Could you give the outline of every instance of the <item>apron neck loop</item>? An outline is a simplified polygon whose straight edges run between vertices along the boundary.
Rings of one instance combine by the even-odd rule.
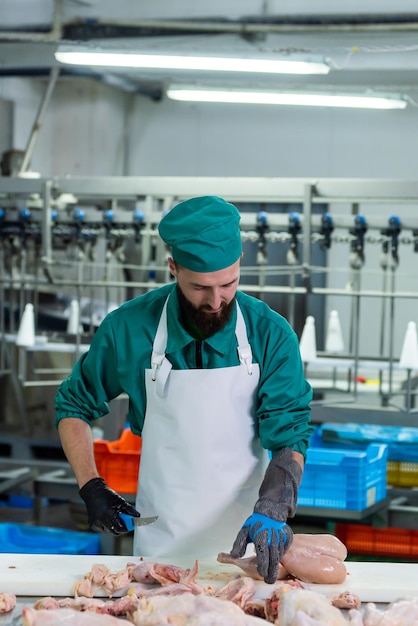
[[[155,337],[151,359],[152,375],[153,382],[157,379],[158,372],[164,360],[168,336],[167,327],[167,318],[166,313],[169,295],[165,302],[161,315]],[[248,341],[245,322],[240,308],[237,301],[236,305],[237,317],[235,333],[237,338],[238,345],[237,350],[240,363],[246,366],[248,375],[252,375],[252,351]]]
[[[238,354],[239,359],[241,363],[247,367],[247,371],[249,375],[252,375],[252,352],[250,346],[248,345],[249,346],[239,347],[237,348]]]
[[[151,364],[152,372],[151,376],[153,381],[155,381],[157,376],[157,372],[163,361],[165,357],[165,354],[159,354],[153,351],[152,353],[151,360]]]

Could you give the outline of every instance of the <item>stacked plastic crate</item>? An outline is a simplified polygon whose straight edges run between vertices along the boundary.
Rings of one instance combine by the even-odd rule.
[[[336,448],[312,447],[308,448],[304,474],[298,496],[298,502],[300,506],[340,509],[359,511],[367,509],[386,497],[386,480],[387,446],[383,444],[370,444],[363,450],[353,450]]]
[[[386,483],[394,487],[418,487],[418,428],[376,425],[357,423],[325,423],[316,430],[313,440],[314,445],[320,444],[324,449],[344,449],[352,451],[364,451],[372,445],[386,445],[387,451]],[[358,524],[338,523],[335,530],[336,534],[345,544],[351,554],[364,554],[391,558],[416,559],[418,555],[418,531],[401,528],[378,528],[368,525]]]
[[[134,434],[129,428],[125,428],[122,432],[120,438],[114,441],[110,441],[99,439],[94,440],[94,450],[96,465],[99,473],[106,482],[109,487],[123,494],[135,494],[137,489],[142,443],[141,437]]]

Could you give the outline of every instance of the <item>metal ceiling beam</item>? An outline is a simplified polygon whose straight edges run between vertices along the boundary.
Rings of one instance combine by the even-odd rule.
[[[178,35],[229,34],[234,33],[243,36],[250,36],[271,33],[367,32],[383,32],[406,31],[413,32],[418,30],[418,14],[403,14],[405,15],[341,16],[270,16],[251,16],[236,20],[219,19],[189,20],[123,20],[102,21],[98,19],[93,22],[67,22],[63,27],[63,38],[68,39],[84,40],[97,38],[144,37],[153,37]]]
[[[0,41],[58,41],[64,39],[71,40],[110,39],[123,37],[134,38],[172,36],[176,35],[229,34],[233,33],[248,37],[270,33],[370,32],[418,32],[418,13],[358,15],[297,15],[283,16],[249,15],[237,20],[231,20],[220,17],[201,19],[110,20],[102,21],[98,18],[65,22],[63,18],[63,0],[55,0],[50,30],[39,28],[29,31],[25,28],[12,30],[0,27]]]

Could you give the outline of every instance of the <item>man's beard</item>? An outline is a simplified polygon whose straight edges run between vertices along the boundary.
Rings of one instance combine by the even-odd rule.
[[[201,334],[206,338],[211,336],[223,328],[231,318],[233,310],[235,306],[235,297],[228,303],[221,302],[221,310],[217,313],[208,313],[200,307],[196,308],[185,296],[177,283],[177,291],[180,307],[183,317],[184,322],[188,328],[193,326],[197,327]]]

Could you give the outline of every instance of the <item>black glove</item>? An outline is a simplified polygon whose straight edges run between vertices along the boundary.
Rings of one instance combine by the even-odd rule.
[[[254,543],[257,557],[257,570],[267,583],[272,584],[276,582],[280,560],[289,548],[293,539],[293,532],[286,522],[288,517],[294,517],[296,507],[298,490],[302,477],[302,469],[298,462],[293,459],[291,448],[285,448],[273,457],[268,466],[259,493],[259,498],[254,507],[254,513],[246,520],[238,534],[231,551],[231,556],[238,558],[243,557],[248,543]]]
[[[129,532],[129,530],[119,516],[119,513],[124,513],[130,516],[136,517],[140,517],[140,513],[116,492],[108,487],[102,478],[94,478],[89,481],[80,489],[79,494],[86,504],[89,525],[92,530],[96,532],[107,532],[117,536]]]

